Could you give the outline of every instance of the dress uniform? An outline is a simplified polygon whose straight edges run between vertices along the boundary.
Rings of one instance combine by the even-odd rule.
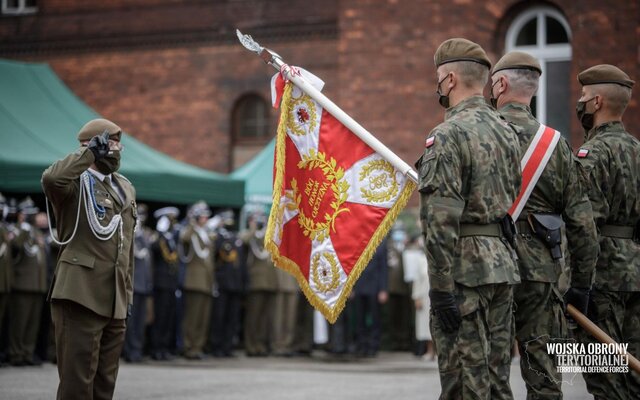
[[[152,232],[144,225],[146,221],[148,209],[146,204],[138,204],[138,223],[134,237],[134,257],[135,261],[134,278],[134,295],[131,316],[127,322],[127,328],[123,353],[125,360],[131,362],[138,362],[142,361],[145,342],[146,327],[149,315],[154,310],[147,307],[150,297],[153,292],[153,273],[152,269],[153,261],[151,252]]]
[[[219,214],[222,224],[217,233],[215,249],[217,296],[214,296],[210,341],[213,355],[217,357],[231,357],[235,337],[239,333],[241,305],[247,286],[246,264],[242,256],[242,242],[232,229],[234,225],[234,215],[230,209]]]
[[[589,293],[598,250],[596,231],[590,204],[579,178],[579,167],[567,140],[560,139],[516,223],[519,233],[517,251],[521,282],[514,291],[516,337],[521,354],[520,365],[522,376],[526,384],[529,399],[562,399],[562,379],[556,368],[555,356],[548,354],[546,344],[557,340],[564,342],[567,334],[566,323],[563,314],[563,302],[558,283],[563,264],[560,227],[564,222],[571,256],[571,291]],[[539,122],[534,118],[528,105],[536,91],[538,79],[542,71],[538,61],[529,54],[521,52],[509,52],[497,62],[492,73],[492,96],[500,114],[509,122],[520,127],[518,137],[522,154],[526,152],[540,126]]]
[[[398,351],[405,351],[410,349],[413,342],[412,335],[412,321],[414,309],[411,294],[411,285],[405,279],[403,256],[407,239],[407,235],[399,224],[391,232],[388,250],[388,286],[389,298],[387,310],[388,320],[388,328],[384,330],[389,333],[391,350]]]
[[[58,399],[112,399],[118,370],[119,358],[124,340],[126,321],[133,299],[133,239],[136,220],[135,188],[125,177],[117,172],[123,147],[119,144],[121,129],[109,120],[95,119],[83,126],[77,135],[82,147],[45,169],[42,179],[45,194],[52,204],[56,222],[56,237],[63,243],[49,293],[55,333],[57,360],[60,383],[58,389]]]
[[[153,279],[154,319],[151,331],[151,345],[152,357],[157,360],[167,360],[172,358],[171,353],[175,347],[175,331],[177,306],[176,295],[179,281],[178,276],[179,265],[178,242],[179,231],[176,227],[176,222],[180,211],[175,207],[165,207],[155,211],[154,216],[157,220],[156,234],[158,238],[152,243],[153,263]]]
[[[620,69],[611,65],[597,65],[579,73],[578,80],[583,86],[583,94],[577,105],[577,114],[586,132],[586,142],[578,151],[577,156],[584,171],[588,193],[599,235],[600,253],[597,261],[595,279],[589,300],[588,317],[618,343],[628,343],[628,352],[638,357],[640,353],[640,147],[640,141],[626,131],[621,119],[630,98],[634,81]],[[584,374],[588,391],[597,399],[640,399],[640,374],[631,370],[627,373],[614,373]],[[586,343],[595,341],[592,336],[584,331],[580,340]]]
[[[275,300],[275,308],[272,333],[273,353],[278,356],[290,356],[294,354],[294,347],[293,347],[296,329],[296,319],[300,290],[297,282],[294,276],[279,268],[273,267],[277,278],[277,288]]]
[[[15,228],[5,220],[8,214],[9,208],[5,198],[0,193],[0,325],[4,325],[4,319],[11,289],[12,271],[12,253],[11,242],[16,234],[12,232]],[[2,353],[3,346],[0,346],[0,353]],[[0,336],[3,334],[0,330]]]
[[[34,353],[40,322],[44,297],[47,291],[47,275],[45,239],[41,231],[34,226],[34,218],[38,211],[31,199],[27,198],[18,205],[18,219],[16,237],[12,242],[13,254],[13,276],[11,290],[9,310],[9,359],[12,365],[32,365],[34,361]]]
[[[203,202],[197,202],[189,210],[189,224],[180,232],[180,240],[186,250],[185,273],[183,285],[184,307],[184,317],[182,323],[184,347],[184,354],[187,359],[201,359],[205,356],[203,352],[209,329],[212,295],[216,291],[214,271],[214,243],[215,237],[205,229],[205,225],[211,214],[209,207]]]
[[[379,350],[381,337],[381,305],[380,296],[386,296],[388,288],[388,269],[387,240],[385,240],[378,247],[368,265],[362,272],[354,287],[354,293],[353,302],[355,310],[356,324],[356,348],[359,355],[371,357],[375,356]]]
[[[425,152],[416,164],[419,170],[420,214],[428,261],[432,317],[430,321],[433,340],[437,352],[441,386],[441,399],[467,398],[498,399],[513,397],[509,384],[510,352],[513,343],[512,286],[520,281],[512,243],[515,233],[508,212],[520,189],[520,151],[516,134],[486,102],[482,95],[491,64],[482,48],[471,41],[455,38],[443,42],[437,50],[434,59],[437,70],[439,103],[446,108],[445,121],[432,130],[425,141]],[[452,97],[456,104],[449,104]]]
[[[278,287],[278,281],[277,272],[269,253],[264,247],[265,220],[255,215],[251,217],[250,228],[241,235],[247,249],[248,292],[246,302],[246,311],[244,325],[244,343],[245,351],[248,356],[266,356],[271,349],[271,327],[276,324],[274,320],[275,310],[276,291]]]

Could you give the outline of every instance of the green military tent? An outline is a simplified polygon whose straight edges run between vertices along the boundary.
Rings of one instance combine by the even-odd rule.
[[[274,158],[275,138],[267,146],[248,162],[244,165],[232,172],[230,176],[245,181],[245,202],[251,204],[259,204],[270,205],[272,201],[273,175],[273,162]]]
[[[41,192],[40,179],[44,169],[76,148],[75,133],[88,121],[100,116],[77,97],[57,76],[47,64],[39,64],[0,60],[0,191],[17,192]],[[194,202],[201,199],[213,206],[241,207],[244,203],[244,181],[205,170],[176,160],[148,146],[128,135],[123,135],[122,143],[126,146],[122,158],[121,171],[135,186],[139,200],[184,204]]]

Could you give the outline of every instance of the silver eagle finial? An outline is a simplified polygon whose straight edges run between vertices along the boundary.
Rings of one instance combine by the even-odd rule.
[[[242,34],[239,30],[240,29],[236,29],[236,33],[239,40],[243,46],[249,50],[259,54],[263,51],[263,47],[261,46],[249,35]]]

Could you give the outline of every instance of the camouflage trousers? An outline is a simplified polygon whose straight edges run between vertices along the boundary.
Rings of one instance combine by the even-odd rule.
[[[523,281],[514,287],[515,331],[520,353],[520,367],[522,377],[526,384],[528,400],[549,399],[562,399],[562,376],[557,371],[555,357],[548,354],[546,346],[553,339],[564,341],[567,335],[567,326],[563,311],[563,301],[555,283]]]
[[[588,315],[591,320],[618,343],[628,343],[628,352],[636,357],[640,357],[640,292],[627,292],[607,291],[595,289],[591,291]],[[628,399],[640,399],[640,374],[629,369],[629,373],[599,373],[583,374],[589,392],[597,399],[617,400]],[[590,334],[580,328],[577,333],[578,339],[584,344],[597,341]]]
[[[431,311],[430,327],[437,355],[442,392],[439,399],[485,399],[489,400],[514,399],[509,383],[511,352],[514,338],[512,305],[513,297],[512,286],[505,284],[492,284],[475,287],[467,287],[456,283],[456,297],[462,320],[459,330],[453,333],[443,333],[439,320]]]

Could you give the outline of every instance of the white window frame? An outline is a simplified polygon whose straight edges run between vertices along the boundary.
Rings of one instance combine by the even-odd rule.
[[[18,7],[9,7],[8,0],[2,0],[2,15],[27,15],[36,13],[38,9],[37,7],[31,7],[26,5],[26,0],[18,0]]]
[[[546,83],[547,85],[546,64],[549,61],[571,61],[572,57],[571,38],[572,36],[570,27],[564,16],[555,9],[545,6],[537,6],[529,9],[519,15],[514,20],[508,30],[506,36],[505,52],[514,51],[521,51],[529,53],[540,61],[542,72],[539,82],[539,86],[536,99],[536,104],[537,118],[542,124],[547,124],[547,113],[546,108],[547,102]],[[564,28],[567,34],[569,43],[546,44],[546,16],[556,19]],[[537,18],[537,24],[536,45],[517,46],[516,42],[518,35],[527,22],[532,20],[533,18]]]

